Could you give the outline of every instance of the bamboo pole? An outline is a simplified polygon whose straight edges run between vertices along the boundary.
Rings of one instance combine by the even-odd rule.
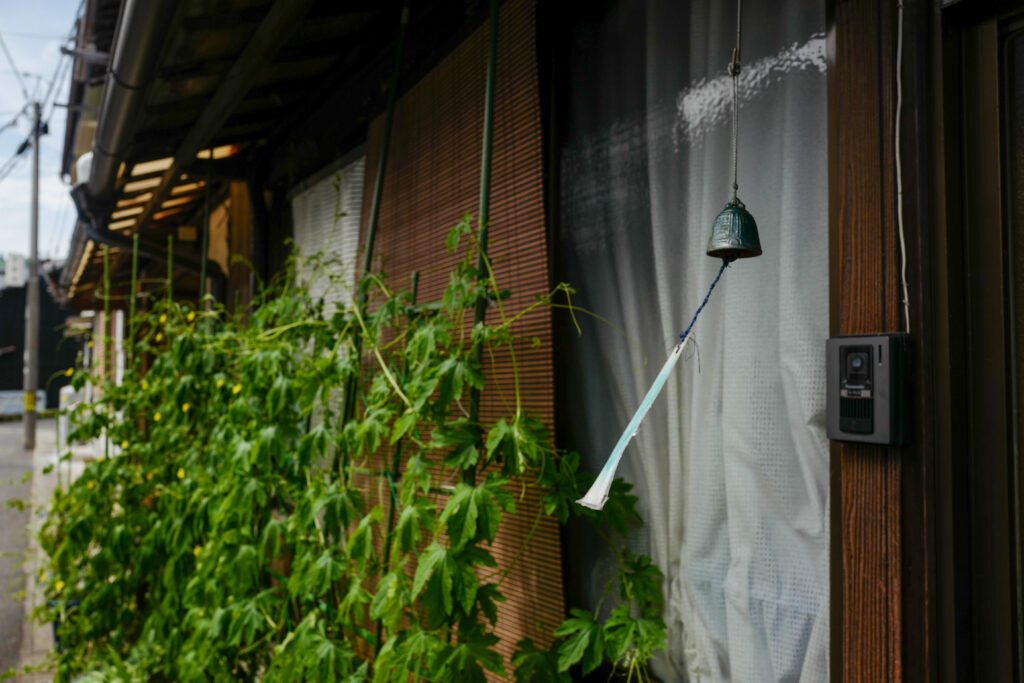
[[[489,47],[485,98],[478,221],[479,226],[478,249],[478,279],[487,280],[487,258],[491,172],[493,144],[493,117],[499,19],[498,0],[491,0],[490,7]],[[479,423],[480,390],[471,386],[470,393],[469,421],[475,426]],[[487,299],[483,297],[476,302],[474,316],[474,326],[484,321],[486,317]],[[475,484],[476,467],[470,467],[463,471],[463,481],[471,485]],[[482,361],[482,344],[478,342],[474,346],[472,352],[474,362],[479,366]],[[481,430],[480,441],[483,438]]]

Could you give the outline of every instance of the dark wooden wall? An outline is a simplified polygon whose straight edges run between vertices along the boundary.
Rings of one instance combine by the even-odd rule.
[[[933,33],[938,10],[931,3],[907,1],[904,14],[902,140],[903,211],[908,262],[915,383],[915,437],[910,448],[893,448],[833,442],[832,451],[832,673],[835,680],[862,681],[931,680],[934,676],[934,563],[932,559],[932,463],[934,450],[932,403],[923,399],[934,375],[931,348],[922,349],[921,339],[929,337],[934,306],[930,305],[930,243],[919,229],[934,217],[927,175],[935,149],[928,142],[933,122],[926,105],[933,96]],[[897,4],[894,0],[835,0],[829,3],[829,75],[830,330],[832,335],[898,332],[905,330],[900,280],[901,254],[898,231],[895,156]]]

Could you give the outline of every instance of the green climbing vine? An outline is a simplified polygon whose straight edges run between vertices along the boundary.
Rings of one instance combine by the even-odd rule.
[[[119,387],[79,368],[72,378],[76,388],[92,381],[100,398],[74,412],[72,439],[108,438],[117,454],[89,463],[80,477],[56,493],[40,539],[49,559],[48,607],[39,618],[59,621],[58,680],[84,675],[84,680],[483,681],[488,673],[521,681],[568,681],[608,663],[628,680],[648,680],[647,663],[666,638],[661,612],[660,572],[647,558],[624,550],[627,526],[639,520],[629,485],[618,479],[602,512],[573,504],[592,482],[574,453],[556,452],[546,426],[523,407],[518,379],[504,390],[509,413],[490,424],[470,422],[465,406],[471,389],[484,389],[484,368],[474,358],[473,345],[483,345],[485,362],[495,353],[515,354],[515,323],[535,307],[567,305],[572,289],[562,284],[523,310],[512,310],[489,265],[477,273],[477,243],[469,215],[448,235],[447,250],[462,255],[440,300],[418,304],[411,292],[392,288],[385,275],[370,275],[361,282],[370,305],[329,307],[295,282],[308,276],[334,278],[332,265],[322,258],[294,259],[290,268],[267,287],[252,310],[232,315],[218,306],[199,311],[165,297],[136,317],[128,367]],[[499,566],[490,550],[504,516],[518,514],[519,493],[527,486],[540,487],[543,514],[565,523],[573,514],[591,519],[610,542],[620,569],[604,594],[615,606],[572,610],[547,649],[522,640],[507,670],[494,628],[509,566]],[[500,311],[495,324],[471,324],[478,299],[487,298]]]

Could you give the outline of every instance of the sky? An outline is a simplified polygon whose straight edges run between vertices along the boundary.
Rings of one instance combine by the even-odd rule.
[[[43,112],[44,121],[49,116],[49,135],[42,137],[40,147],[40,197],[38,250],[40,258],[64,259],[74,225],[74,208],[69,195],[69,189],[59,176],[64,134],[66,109],[52,106],[53,102],[64,104],[68,98],[70,58],[61,56],[60,47],[71,32],[82,0],[48,0],[42,1],[0,0],[0,35],[9,50],[17,71],[23,74],[20,82],[5,54],[0,49],[0,130],[14,118],[25,104],[21,81],[32,96],[42,99],[56,73],[58,89]],[[0,254],[29,252],[31,181],[31,149],[22,155],[14,169],[5,177],[0,178]],[[30,111],[26,111],[13,126],[0,131],[0,173],[31,131]]]

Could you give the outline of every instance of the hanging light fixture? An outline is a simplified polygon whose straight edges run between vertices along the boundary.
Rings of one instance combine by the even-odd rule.
[[[762,252],[755,220],[738,196],[738,83],[740,71],[741,23],[741,0],[737,0],[737,20],[736,43],[728,70],[732,80],[733,99],[732,110],[733,197],[715,219],[706,252],[709,256],[721,258],[727,263],[739,258],[758,257]]]

